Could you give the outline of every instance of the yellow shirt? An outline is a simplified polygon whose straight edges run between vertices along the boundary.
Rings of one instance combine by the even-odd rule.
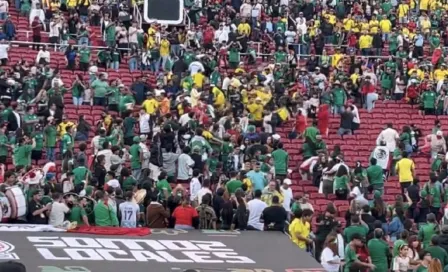
[[[400,4],[398,8],[398,17],[401,18],[407,16],[409,11],[409,5],[407,4]]]
[[[58,125],[57,130],[58,131],[60,136],[62,137],[65,133],[66,135],[66,128],[70,126],[71,128],[72,126],[72,132],[75,126],[73,122],[67,121],[69,122],[63,123],[65,122],[62,122]]]
[[[329,14],[328,16],[327,14],[328,21],[330,24],[335,25],[337,20],[336,21],[336,16],[331,14]]]
[[[337,67],[337,66],[344,56],[344,54],[334,54],[332,57],[332,67]]]
[[[292,242],[298,246],[299,248],[306,249],[306,242],[302,240],[300,240],[296,237],[299,235],[305,238],[308,238],[310,234],[310,225],[308,221],[304,223],[301,219],[295,218],[291,223],[289,227],[289,231],[291,238]]]
[[[429,30],[431,27],[431,23],[429,19],[427,20],[422,20],[421,22],[421,26],[422,30],[426,31],[430,31]]]
[[[199,88],[202,88],[203,86],[205,76],[201,73],[197,73],[192,76],[194,84]]]
[[[163,56],[168,56],[170,53],[170,42],[167,40],[161,40],[160,45],[160,55]]]
[[[372,48],[372,37],[369,35],[361,35],[359,39],[359,45],[360,49]]]
[[[444,80],[445,76],[446,74],[447,76],[447,71],[440,69],[436,69],[434,72],[434,78],[438,81]]]
[[[262,98],[262,104],[265,105],[272,99],[272,94],[269,92],[267,93],[263,91],[259,90],[257,90],[256,92],[257,98],[258,96],[261,100]]]
[[[354,27],[355,23],[353,19],[344,19],[343,21],[344,29],[345,31],[349,31]]]
[[[261,121],[263,118],[262,114],[263,112],[263,108],[264,108],[262,104],[260,104],[252,103],[247,106],[247,108],[250,113],[255,121]]]
[[[356,85],[357,83],[357,79],[358,81],[359,75],[355,73],[351,75],[350,78],[351,79],[353,84]]]
[[[238,33],[241,34],[250,35],[251,29],[250,25],[247,23],[241,23],[241,25],[240,23],[238,27],[237,30],[238,28]]]
[[[277,110],[277,113],[282,120],[282,121],[286,121],[288,118],[289,114],[288,110],[284,107],[281,107],[281,108]]]
[[[385,33],[390,33],[391,31],[392,25],[390,20],[386,19],[382,19],[379,24],[382,32]]]
[[[413,177],[414,179],[412,172],[415,168],[414,162],[410,159],[406,158],[403,158],[397,162],[396,165],[396,170],[398,173],[399,178],[399,182],[408,182],[413,181]]]
[[[250,179],[248,178],[243,179],[243,184],[246,184],[248,192],[249,191],[253,190],[252,189],[252,183]]]
[[[367,33],[370,29],[369,23],[365,22],[361,22],[360,24],[361,28],[361,31],[367,31]]]
[[[212,93],[213,91],[214,97],[214,103],[218,108],[222,108],[225,104],[225,97],[223,93],[219,88],[215,87],[214,86]]]
[[[370,33],[374,34],[378,33],[379,21],[375,19],[376,20],[371,20],[369,24],[370,28]]]
[[[147,99],[143,102],[142,107],[144,108],[146,113],[150,114],[154,114],[158,107],[159,107],[159,103],[156,99],[152,98],[153,99]]]
[[[412,72],[413,74],[416,70],[418,78],[421,80],[425,79],[424,78],[424,72],[422,70],[418,69],[413,68],[415,69],[411,69],[408,71],[408,75],[412,75]]]
[[[430,0],[420,0],[420,10],[422,10],[427,11],[429,7],[430,3]]]

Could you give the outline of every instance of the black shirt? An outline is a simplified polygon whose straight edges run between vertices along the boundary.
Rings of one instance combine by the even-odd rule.
[[[264,222],[265,230],[284,231],[285,227],[285,222],[287,219],[287,213],[285,209],[281,206],[271,206],[266,208],[265,208],[262,214],[262,218]]]
[[[27,214],[28,223],[33,224],[47,224],[47,217],[45,213],[45,212],[35,216],[33,214],[34,212],[43,208],[43,205],[33,200],[31,200],[28,205],[28,216]]]
[[[352,128],[353,114],[350,112],[344,112],[342,113],[341,114],[341,121],[340,128],[346,129],[350,129]]]

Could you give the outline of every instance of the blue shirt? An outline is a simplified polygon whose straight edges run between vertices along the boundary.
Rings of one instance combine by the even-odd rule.
[[[416,36],[415,45],[415,46],[422,47],[424,42],[424,40],[423,35],[419,34]]]
[[[251,170],[245,175],[251,180],[254,191],[257,190],[261,190],[261,191],[265,188],[267,181],[266,183],[266,179],[264,173],[260,171],[258,172]]]

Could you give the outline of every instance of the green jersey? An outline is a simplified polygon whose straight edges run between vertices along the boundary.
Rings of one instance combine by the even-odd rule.
[[[0,134],[0,156],[8,156],[8,146],[9,142],[7,136],[4,134]]]
[[[94,97],[100,98],[104,98],[106,94],[109,87],[107,81],[104,81],[97,79],[94,81],[93,81],[91,86],[94,91]]]
[[[32,137],[35,141],[36,144],[34,149],[32,149],[38,151],[42,151],[42,150],[44,146],[44,136],[42,132],[34,132],[32,135]]]
[[[140,155],[142,151],[142,149],[139,144],[133,144],[130,148],[129,150],[129,154],[132,156],[130,160],[131,162],[131,169],[137,169],[141,168],[142,164],[141,165]]]
[[[79,52],[80,57],[79,62],[82,63],[89,63],[90,61],[91,51],[87,48],[82,48],[84,49],[80,49]]]
[[[436,103],[437,95],[434,91],[430,90],[429,91],[425,91],[421,96],[421,100],[423,101],[423,107],[426,109],[435,109]]]
[[[15,147],[13,155],[14,159],[14,165],[17,166],[27,166],[31,165],[31,152],[33,148],[32,145],[20,145],[22,146],[17,146]]]

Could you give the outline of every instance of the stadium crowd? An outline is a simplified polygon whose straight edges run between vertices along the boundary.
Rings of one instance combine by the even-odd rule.
[[[447,2],[435,0],[405,1],[283,1],[184,1],[189,20],[186,26],[171,27],[154,23],[144,30],[132,17],[134,6],[127,2],[76,0],[58,1],[0,0],[0,20],[4,20],[0,38],[0,91],[1,105],[0,144],[2,221],[11,223],[46,224],[63,228],[75,228],[83,225],[157,228],[280,231],[288,233],[297,247],[311,252],[327,271],[404,271],[431,272],[448,271],[448,218],[446,180],[448,173],[446,140],[441,123],[437,121],[430,135],[424,135],[412,121],[399,132],[390,124],[379,134],[367,166],[345,164],[344,150],[337,146],[329,151],[325,141],[329,134],[353,135],[361,128],[360,108],[375,112],[375,103],[392,100],[411,104],[421,116],[448,115],[448,71],[443,46],[448,45]],[[29,52],[36,56],[33,61],[11,62],[9,54],[14,50],[19,31],[9,13],[11,9],[19,10],[21,17],[28,18],[33,40]],[[308,191],[296,196],[289,186],[309,180],[330,202],[324,211],[316,209]],[[390,205],[384,199],[385,184],[396,175],[401,191]],[[429,180],[419,180],[414,159],[426,157],[431,163]],[[284,140],[300,142],[302,161],[291,161]],[[108,75],[124,70],[140,75],[131,85]],[[64,53],[65,65],[54,66],[52,47]],[[85,108],[101,111],[101,119],[79,113]],[[73,81],[68,85],[60,75],[65,70],[73,71]],[[338,130],[330,130],[330,116],[340,116]],[[98,42],[93,32],[99,26],[102,48],[90,47]],[[348,204],[350,209],[342,214],[335,206],[340,203]],[[279,136],[278,129],[292,126],[286,136]],[[69,110],[77,112],[78,121],[68,118]],[[50,47],[40,43],[48,35]],[[298,172],[302,175],[297,182],[292,175]]]

